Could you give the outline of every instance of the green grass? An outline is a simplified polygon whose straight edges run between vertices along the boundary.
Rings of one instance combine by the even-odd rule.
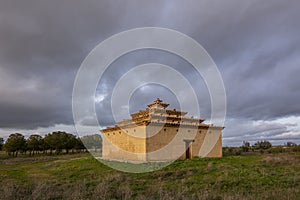
[[[246,199],[299,199],[300,195],[300,153],[286,153],[239,156],[226,156],[222,158],[197,158],[190,160],[179,160],[164,168],[158,171],[137,174],[121,172],[114,170],[99,162],[88,154],[80,154],[53,156],[44,156],[13,158],[0,154],[0,199]],[[133,167],[132,163],[127,167]]]

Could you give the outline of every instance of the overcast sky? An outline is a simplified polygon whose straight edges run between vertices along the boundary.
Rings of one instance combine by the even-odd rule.
[[[94,47],[107,38],[122,31],[140,27],[162,27],[177,30],[191,37],[203,46],[215,62],[223,78],[227,99],[227,114],[223,139],[223,146],[241,145],[243,140],[253,142],[266,139],[275,144],[282,144],[291,141],[300,144],[300,30],[299,22],[300,16],[300,2],[296,0],[254,0],[250,1],[232,0],[163,1],[125,0],[28,0],[24,1],[12,0],[0,0],[0,137],[7,137],[10,133],[19,132],[26,134],[38,133],[43,134],[57,130],[74,131],[72,112],[72,92],[76,74],[83,60]],[[111,64],[97,88],[96,101],[97,114],[102,127],[114,124],[111,112],[110,102],[111,92],[116,82],[123,74],[137,65],[152,62],[162,63],[172,67],[185,75],[192,84],[200,103],[201,117],[210,118],[210,103],[209,94],[201,76],[195,75],[193,68],[183,59],[173,54],[157,50],[140,50],[124,55]],[[175,95],[166,88],[153,84],[139,88],[132,96],[129,107],[130,113],[143,109],[157,97],[171,104],[170,108],[178,108],[178,102]],[[87,122],[82,124],[88,133],[99,129]],[[188,112],[193,115],[193,107]],[[183,103],[189,104],[188,100]]]

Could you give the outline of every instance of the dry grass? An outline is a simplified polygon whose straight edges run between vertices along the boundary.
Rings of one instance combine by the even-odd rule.
[[[299,164],[300,162],[300,156],[296,156],[298,155],[295,153],[288,155],[290,154],[283,153],[285,154],[279,154],[275,156],[273,155],[266,155],[263,159],[264,162],[268,164],[273,166],[274,165],[290,165]],[[293,155],[295,156],[292,156]]]
[[[300,170],[299,153],[285,153],[273,155],[267,154],[257,156],[231,156],[220,159],[198,159],[182,161],[177,161],[162,170],[150,173],[138,174],[123,173],[110,169],[86,154],[84,155],[78,155],[43,157],[37,157],[31,163],[29,158],[22,158],[5,159],[1,161],[0,168],[0,199],[10,200],[19,199],[93,199],[196,199],[297,199],[300,195]]]

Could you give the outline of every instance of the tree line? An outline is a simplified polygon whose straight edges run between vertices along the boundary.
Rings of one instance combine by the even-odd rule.
[[[247,152],[251,150],[253,151],[257,150],[261,151],[268,150],[272,149],[273,145],[272,144],[272,143],[266,140],[261,140],[263,141],[258,141],[251,146],[249,141],[243,141],[243,146],[242,144],[241,149],[244,151],[242,152]],[[275,146],[273,149],[282,147],[284,147],[292,149],[296,151],[298,151],[298,150],[300,146],[293,142],[288,142],[281,146]]]
[[[19,153],[32,155],[39,154],[59,154],[64,153],[68,154],[71,150],[72,153],[85,151],[90,148],[95,148],[93,149],[101,148],[102,142],[100,135],[94,134],[96,135],[88,135],[81,138],[77,137],[74,134],[59,131],[53,132],[48,134],[43,137],[36,134],[30,135],[26,140],[25,136],[19,133],[12,133],[4,143],[4,138],[0,138],[0,150],[6,151],[10,156],[17,157]],[[90,147],[85,147],[88,145]]]
[[[250,142],[246,141],[243,141],[243,145],[241,147],[244,152],[248,152],[250,150],[266,150],[271,148],[272,147],[272,143],[266,140],[262,140],[264,141],[257,141],[254,145],[250,146]]]
[[[275,153],[294,152],[300,152],[300,146],[293,142],[288,142],[282,145],[274,146],[273,147],[272,143],[266,140],[260,140],[262,141],[258,141],[251,145],[249,141],[243,141],[242,145],[238,147],[223,147],[223,155],[227,156],[234,155],[248,154],[257,153],[262,153],[260,154],[267,153]]]

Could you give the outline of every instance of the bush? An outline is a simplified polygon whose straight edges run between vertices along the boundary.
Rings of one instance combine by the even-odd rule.
[[[224,147],[223,150],[223,155],[226,156],[234,156],[241,155],[242,153],[242,149],[239,147]]]
[[[293,152],[300,152],[300,145],[296,145],[298,146],[294,146],[292,149]]]
[[[265,141],[258,141],[258,142],[254,144],[254,148],[257,149],[265,149],[263,150],[268,149],[272,147],[272,145],[269,141],[263,140]]]
[[[4,144],[4,139],[0,137],[0,150],[1,152]]]

